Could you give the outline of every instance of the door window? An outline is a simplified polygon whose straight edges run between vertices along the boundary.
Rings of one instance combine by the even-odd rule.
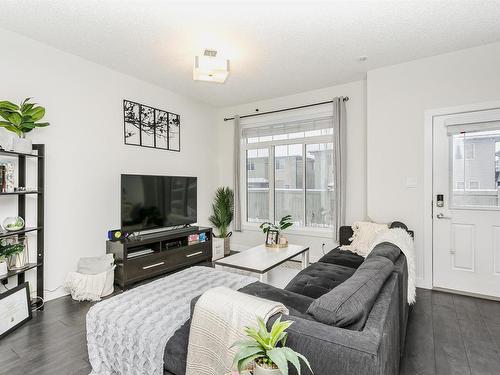
[[[451,194],[453,207],[500,207],[500,130],[490,130],[485,131],[462,132],[451,136],[452,148],[452,155],[450,155],[450,160],[452,175],[452,190]]]

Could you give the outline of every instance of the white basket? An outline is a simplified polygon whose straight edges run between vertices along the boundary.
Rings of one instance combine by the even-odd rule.
[[[105,283],[101,296],[102,297],[108,296],[114,292],[114,272],[115,266],[112,266],[107,272],[106,280]]]
[[[218,238],[214,237],[213,239],[212,237],[212,260],[214,261],[218,259],[220,259],[224,257],[224,239],[222,238]]]

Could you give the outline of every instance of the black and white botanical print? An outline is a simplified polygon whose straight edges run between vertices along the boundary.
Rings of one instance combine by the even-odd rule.
[[[155,138],[154,135],[155,131],[155,127],[154,108],[142,105],[141,106],[141,145],[144,146],[154,147]]]
[[[139,117],[140,109],[140,104],[128,101],[124,101],[124,108],[125,144],[140,145],[140,115]]]
[[[156,128],[155,135],[156,145],[155,143],[156,148],[168,149],[168,117],[169,113],[165,111],[159,110],[155,110]]]
[[[170,113],[169,116],[169,132],[168,130],[169,138],[169,149],[175,151],[180,151],[180,116],[175,114]]]
[[[123,109],[124,107],[124,130],[125,144],[176,151],[180,151],[180,115],[137,103],[128,100],[124,100]]]

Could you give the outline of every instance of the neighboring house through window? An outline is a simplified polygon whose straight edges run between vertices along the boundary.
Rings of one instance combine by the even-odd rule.
[[[274,116],[272,120],[253,126],[243,126],[242,135],[242,165],[248,166],[241,174],[246,179],[242,186],[245,199],[244,217],[248,223],[260,223],[264,221],[277,221],[285,215],[292,215],[295,227],[334,228],[334,201],[335,197],[334,184],[335,180],[332,117],[323,110],[322,114],[309,117],[305,115],[298,119],[285,119]]]

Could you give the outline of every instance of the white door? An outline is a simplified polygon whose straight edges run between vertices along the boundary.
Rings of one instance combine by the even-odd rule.
[[[433,285],[437,287],[489,296],[500,297],[500,113],[500,109],[486,110],[435,117],[433,123]]]

